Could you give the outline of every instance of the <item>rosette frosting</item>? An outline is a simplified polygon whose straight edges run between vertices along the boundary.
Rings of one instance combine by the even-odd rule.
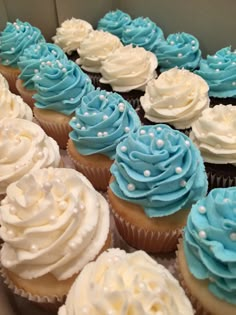
[[[197,68],[199,64],[201,57],[201,52],[199,48],[199,43],[196,37],[190,34],[182,32],[183,33],[179,33],[171,34],[167,37],[166,41],[161,41],[156,50],[156,56],[157,56],[161,72],[165,71],[177,66],[179,68],[184,68],[191,71]]]
[[[114,10],[116,11],[111,11],[105,14],[105,16],[98,21],[97,29],[100,30],[106,31],[114,35],[115,35],[121,39],[123,30],[126,26],[130,24],[131,20],[131,17],[126,13],[120,10]]]
[[[56,35],[52,37],[52,39],[56,45],[57,45],[62,48],[65,53],[71,54],[72,52],[77,50],[80,46],[81,41],[90,33],[93,29],[92,25],[86,21],[81,19],[72,18],[64,21],[61,25],[61,26],[56,29]]]
[[[158,64],[156,56],[151,52],[147,51],[141,47],[132,47],[132,45],[128,45],[117,49],[112,54],[108,56],[106,60],[102,62],[102,66],[100,70],[102,77],[100,80],[101,83],[110,84],[114,91],[123,92],[128,92],[132,90],[139,90],[144,91],[146,86],[147,82],[157,76],[156,69]]]
[[[2,88],[6,88],[9,89],[9,85],[8,82],[2,74],[0,72],[0,86],[1,90]]]
[[[23,85],[28,89],[34,89],[34,81],[32,80],[33,76],[39,72],[40,65],[45,63],[49,64],[53,61],[67,58],[63,51],[56,45],[49,43],[44,43],[40,44],[34,44],[29,47],[25,49],[21,56],[19,57],[18,66],[21,71],[20,75],[18,77],[23,81]]]
[[[236,305],[235,295],[236,295],[236,227],[236,187],[218,188],[210,191],[207,197],[199,201],[192,207],[184,233],[184,244],[185,254],[189,269],[195,278],[202,280],[206,279],[209,281],[208,288],[210,292],[218,298],[226,301],[229,303]]]
[[[148,217],[156,217],[170,215],[182,209],[188,208],[200,198],[206,195],[207,189],[207,179],[202,158],[198,150],[187,136],[180,132],[172,129],[169,126],[162,124],[151,126],[142,126],[135,132],[131,133],[117,146],[115,162],[111,168],[111,172],[114,177],[114,181],[109,185],[115,195],[124,200],[138,204],[143,208]]]
[[[49,168],[36,171],[24,176],[18,181],[10,185],[7,190],[7,197],[3,200],[0,208],[1,218],[0,236],[5,241],[1,251],[1,262],[3,266],[25,279],[37,278],[46,274],[50,273],[60,280],[66,279],[77,273],[91,260],[95,258],[105,243],[109,229],[109,207],[104,197],[97,192],[82,174],[72,169]]]
[[[66,302],[60,309],[58,315],[65,315],[94,314],[135,315],[167,314],[184,315],[193,315],[194,313],[191,305],[183,290],[176,279],[170,273],[166,268],[155,261],[143,251],[137,251],[133,253],[127,253],[119,249],[111,249],[99,256],[96,261],[88,264],[77,278],[71,288],[67,297]]]
[[[107,156],[111,159],[115,159],[116,145],[130,133],[134,132],[141,124],[137,114],[130,104],[117,93],[111,93],[97,89],[84,96],[81,103],[81,106],[77,108],[75,114],[70,123],[73,130],[69,135],[73,141],[79,153],[83,155],[97,154],[102,154]]]
[[[60,157],[59,148],[55,140],[47,136],[40,126],[28,120],[16,118],[10,118],[8,119],[4,119],[0,121],[1,128],[0,129],[0,194],[5,194],[7,186],[11,183],[17,180],[24,175],[34,170],[52,166],[53,167],[58,167],[61,159]]]
[[[206,59],[202,59],[199,66],[199,70],[194,71],[199,75],[204,79],[205,79],[208,84],[210,89],[209,91],[209,95],[215,97],[220,97],[224,98],[229,97],[236,97],[236,51],[231,51],[231,47],[225,47],[215,53],[215,55],[208,55]]]
[[[50,61],[50,65],[46,62],[40,66],[40,71],[32,78],[35,83],[35,87],[37,92],[33,97],[36,101],[35,106],[39,108],[51,110],[62,113],[69,116],[75,111],[76,107],[80,105],[82,97],[92,90],[94,89],[90,79],[75,63],[69,60],[63,60]]]
[[[236,108],[231,105],[224,105],[220,104],[212,108],[209,108],[203,111],[202,115],[192,125],[192,130],[190,136],[193,141],[199,149],[203,158],[205,162],[217,164],[225,164],[229,163],[236,166]]]
[[[24,50],[31,45],[37,43],[46,42],[41,32],[38,28],[34,27],[28,22],[23,22],[17,19],[14,23],[7,22],[5,29],[0,33],[0,59],[2,64],[6,66],[17,67],[17,63]]]
[[[146,88],[145,95],[140,98],[140,101],[145,113],[146,118],[153,122],[168,123],[179,129],[183,129],[190,128],[192,124],[201,114],[203,110],[209,107],[209,101],[208,92],[209,88],[206,82],[199,76],[187,70],[174,68],[164,72],[155,80],[149,81]]]
[[[132,20],[130,24],[129,24],[124,28],[121,40],[125,45],[133,44],[131,45],[136,46],[142,47],[147,50],[150,51],[155,52],[157,48],[157,47],[162,40],[164,40],[164,35],[162,29],[159,27],[152,21],[148,18],[139,17],[137,18]]]

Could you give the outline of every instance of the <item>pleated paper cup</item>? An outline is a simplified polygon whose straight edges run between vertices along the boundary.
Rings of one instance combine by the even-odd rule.
[[[16,87],[16,81],[18,77],[19,73],[20,75],[20,70],[18,68],[14,68],[9,66],[0,65],[0,73],[5,77],[8,82],[10,91],[13,93],[18,95],[19,93]]]
[[[17,79],[16,82],[16,87],[20,95],[26,104],[28,104],[31,108],[33,111],[35,100],[33,98],[33,96],[36,92],[36,90],[30,90],[24,87],[23,82],[21,79]]]

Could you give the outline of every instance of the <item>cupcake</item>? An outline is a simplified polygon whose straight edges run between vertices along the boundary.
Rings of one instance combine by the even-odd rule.
[[[211,106],[222,104],[231,104],[236,105],[236,51],[231,51],[231,47],[225,47],[216,52],[214,55],[208,55],[206,59],[201,59],[199,69],[195,72],[199,75],[208,83],[209,87],[209,94],[211,101]]]
[[[100,79],[101,87],[109,91],[111,90],[119,93],[127,100],[131,103],[134,108],[138,107],[139,103],[139,99],[144,93],[146,85],[149,81],[157,76],[156,69],[158,64],[156,56],[151,52],[147,51],[141,47],[132,47],[132,45],[129,45],[118,48],[114,53],[107,57],[107,59],[102,62],[101,72],[102,78]]]
[[[94,190],[92,186],[86,178],[74,169],[56,168],[48,168],[34,171],[8,186],[6,198],[2,201],[0,209],[1,216],[0,220],[1,224],[0,235],[4,242],[0,253],[3,276],[9,288],[15,293],[41,304],[45,304],[50,309],[56,308],[64,299],[75,278],[86,264],[111,245],[111,236],[109,230],[109,207],[104,197]]]
[[[5,28],[0,34],[0,73],[7,79],[11,91],[17,94],[19,93],[15,86],[16,81],[17,77],[20,72],[17,63],[25,48],[26,48],[33,44],[38,43],[44,42],[45,40],[41,33],[41,31],[27,22],[22,22],[18,19],[13,23],[8,22]]]
[[[168,35],[166,41],[161,41],[157,48],[155,53],[158,59],[160,69],[161,73],[174,67],[183,68],[192,71],[198,68],[200,62],[201,56],[201,51],[199,48],[199,43],[196,37],[192,35],[187,33],[182,32],[180,33],[176,33]]]
[[[184,69],[179,69],[176,67],[164,72],[156,79],[149,81],[146,87],[145,94],[140,99],[142,110],[139,112],[144,112],[144,118],[140,118],[145,124],[160,123],[166,123],[177,129],[182,130],[188,133],[191,126],[194,121],[199,118],[203,110],[209,107],[209,101],[208,92],[209,88],[206,82],[199,76]]]
[[[79,58],[75,62],[80,65],[83,70],[85,70],[90,77],[94,85],[97,86],[99,82],[100,77],[101,77],[100,73],[100,69],[103,61],[111,54],[115,51],[122,46],[120,39],[116,36],[104,31],[92,31],[81,43],[78,49]]]
[[[46,133],[57,141],[61,149],[65,149],[68,139],[68,135],[71,130],[69,123],[70,119],[73,117],[76,107],[80,105],[82,97],[95,88],[88,77],[73,61],[65,60],[57,60],[49,63],[41,64],[40,71],[32,78],[35,84],[36,94],[34,94],[35,103],[34,114],[36,118]]]
[[[199,149],[204,160],[209,183],[209,190],[213,188],[222,187],[236,186],[236,107],[229,105],[223,105],[221,104],[214,107],[204,110],[202,114],[192,125],[192,129],[190,136],[194,143]]]
[[[0,89],[4,88],[9,89],[9,85],[8,82],[2,74],[0,72]]]
[[[49,167],[59,167],[61,164],[61,159],[58,146],[54,140],[45,134],[41,127],[29,120],[17,118],[5,118],[5,119],[0,120],[1,129],[0,127],[0,196],[3,197],[6,193],[7,186],[20,178],[24,175],[34,170]]]
[[[177,255],[177,261],[182,284],[190,298],[196,311],[196,315],[220,315],[224,314],[231,315],[236,314],[236,288],[235,286],[236,276],[235,272],[236,264],[235,244],[236,240],[236,187],[213,189],[206,197],[200,200],[193,206],[189,215],[187,225],[184,231],[183,239],[180,243]]]
[[[70,122],[72,130],[69,135],[70,139],[68,142],[67,151],[69,156],[74,163],[77,169],[85,175],[91,182],[96,189],[106,191],[109,183],[110,175],[110,169],[115,157],[116,147],[120,141],[127,137],[128,133],[136,130],[141,125],[138,117],[135,111],[130,104],[126,101],[117,93],[108,93],[105,91],[98,89],[89,93],[82,98],[81,105],[75,110],[75,116]]]
[[[115,161],[111,168],[112,177],[110,183],[108,191],[108,196],[117,228],[121,236],[128,244],[137,249],[141,249],[151,253],[159,253],[170,252],[176,249],[178,238],[180,237],[182,229],[185,226],[190,207],[199,199],[205,195],[207,191],[207,179],[202,159],[198,150],[186,135],[163,124],[149,126],[142,126],[135,132],[129,134],[117,147]]]
[[[63,51],[56,45],[49,43],[42,43],[40,44],[34,44],[24,50],[23,54],[19,58],[17,65],[21,72],[20,73],[16,82],[16,87],[18,91],[26,103],[33,109],[34,105],[34,101],[33,96],[36,93],[34,85],[33,76],[39,72],[40,65],[45,63],[50,64],[51,62],[56,60],[67,59]]]
[[[133,253],[128,253],[119,249],[110,249],[99,256],[96,261],[89,263],[82,271],[75,281],[70,290],[65,303],[59,310],[59,315],[99,314],[126,314],[135,315],[140,314],[144,315],[157,314],[193,315],[194,313],[190,302],[178,282],[165,267],[157,263],[143,251],[137,251]]]

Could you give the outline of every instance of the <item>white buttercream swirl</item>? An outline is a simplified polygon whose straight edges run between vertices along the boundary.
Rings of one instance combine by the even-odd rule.
[[[153,315],[151,314],[166,315],[174,314],[177,315],[192,315],[193,311],[192,307],[183,290],[177,281],[164,266],[156,263],[152,258],[142,251],[137,251],[133,253],[127,253],[119,249],[111,249],[99,256],[97,260],[88,264],[77,278],[71,288],[67,297],[66,303],[59,310],[59,315],[73,315],[88,314],[99,315],[103,314],[122,315]]]
[[[0,74],[0,88],[7,88],[8,90],[9,86],[8,82],[2,74]]]
[[[19,95],[16,95],[12,93],[6,88],[2,88],[0,92],[0,120],[4,119],[5,118],[17,118],[26,119],[32,121],[33,116],[31,108],[27,105]]]
[[[145,95],[139,99],[140,101],[145,113],[145,117],[151,121],[161,123],[168,123],[179,129],[185,129],[191,127],[192,123],[200,116],[203,110],[209,107],[209,101],[208,92],[209,88],[206,82],[199,76],[187,70],[175,68],[173,68],[163,73],[155,80],[151,80],[147,85]]]
[[[81,66],[81,68],[89,72],[93,72],[98,73],[100,72],[101,64],[105,59],[117,49],[123,45],[118,37],[107,32],[101,31],[93,31],[82,41],[80,47],[78,51],[80,58],[75,61]]]
[[[53,40],[55,44],[62,48],[65,53],[71,54],[72,52],[77,50],[80,46],[81,41],[93,30],[93,28],[91,24],[81,19],[72,18],[64,21],[61,25],[61,26],[56,29],[56,35],[52,37]]]
[[[52,274],[59,280],[64,280],[79,272],[88,262],[95,258],[105,243],[109,229],[109,207],[103,196],[96,191],[88,180],[80,173],[73,169],[57,168],[48,168],[33,172],[23,177],[17,182],[11,184],[7,190],[7,197],[3,200],[0,208],[1,218],[1,225],[0,234],[4,242],[1,252],[1,261],[3,265],[23,278],[30,279],[39,277],[48,273]]]
[[[52,138],[48,137],[40,126],[28,120],[16,118],[11,118],[7,119],[0,120],[0,194],[5,194],[7,186],[29,172],[34,170],[52,166],[53,167],[58,167],[61,159],[58,145]]]
[[[202,116],[198,120],[194,122],[192,126],[192,130],[190,136],[193,141],[199,149],[203,158],[205,162],[217,164],[232,164],[236,166],[236,107],[231,105],[224,105],[220,104],[212,108],[209,108],[203,111]]]
[[[132,45],[127,45],[129,46],[124,46],[118,49],[113,53],[104,61],[102,63],[101,71],[102,77],[100,80],[101,83],[110,84],[114,91],[123,92],[128,92],[132,90],[139,90],[144,91],[147,83],[152,79],[156,77],[156,70],[158,63],[156,56],[152,53],[140,47],[132,47]]]

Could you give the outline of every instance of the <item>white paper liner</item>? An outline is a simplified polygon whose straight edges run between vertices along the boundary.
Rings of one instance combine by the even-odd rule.
[[[10,91],[15,94],[18,95],[19,95],[19,93],[16,87],[16,81],[18,76],[20,72],[20,70],[18,69],[14,69],[9,66],[9,67],[1,65],[0,66],[0,73],[7,79],[9,86]]]

